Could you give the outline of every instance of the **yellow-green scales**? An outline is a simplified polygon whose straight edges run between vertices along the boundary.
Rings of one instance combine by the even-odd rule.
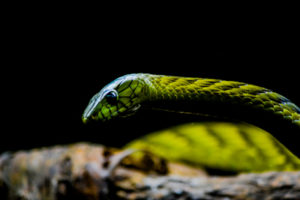
[[[106,86],[92,98],[82,117],[84,122],[92,119],[105,121],[118,116],[126,116],[134,113],[140,108],[155,109],[201,116],[206,115],[216,117],[225,121],[232,121],[236,123],[227,122],[193,123],[182,125],[150,134],[130,143],[126,147],[145,149],[172,160],[184,162],[195,165],[223,169],[221,170],[246,171],[289,170],[300,169],[300,160],[289,151],[300,157],[300,150],[294,141],[300,137],[300,109],[288,99],[277,93],[265,88],[249,84],[233,81],[228,81],[213,79],[197,78],[144,74],[128,74],[117,79]]]

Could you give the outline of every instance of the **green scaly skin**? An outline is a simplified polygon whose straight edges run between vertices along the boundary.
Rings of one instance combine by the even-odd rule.
[[[300,109],[294,104],[286,98],[279,94],[265,88],[249,84],[238,82],[213,79],[181,77],[145,74],[131,74],[120,77],[106,86],[92,98],[82,117],[84,123],[90,120],[98,120],[105,121],[118,116],[126,116],[135,112],[144,105],[148,108],[187,113],[198,115],[202,114],[243,121],[259,126],[269,132],[297,156],[300,157],[300,149],[291,141],[295,141],[300,133]],[[292,156],[288,161],[294,163],[295,169],[299,168],[299,160]],[[112,103],[107,94],[112,91],[116,94],[115,99]],[[189,162],[202,163],[206,161],[196,159],[193,161],[189,160]],[[253,138],[257,131],[252,131],[249,137]],[[184,158],[176,157],[177,160],[188,160]],[[279,169],[274,166],[274,170]],[[194,150],[197,145],[194,144]],[[188,156],[187,154],[182,156]]]
[[[223,171],[238,172],[252,172],[294,170],[300,170],[300,160],[291,153],[281,144],[269,134],[263,130],[251,125],[242,123],[216,122],[194,122],[180,125],[170,128],[149,134],[133,141],[126,145],[126,148],[143,149],[170,160],[177,161],[211,169],[218,169]]]

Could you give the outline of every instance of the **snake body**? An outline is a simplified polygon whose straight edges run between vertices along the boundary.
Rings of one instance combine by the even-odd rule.
[[[288,99],[281,95],[271,90],[258,86],[241,82],[202,78],[158,75],[148,74],[139,73],[141,74],[129,74],[119,78],[107,85],[91,99],[82,117],[84,122],[91,120],[100,120],[105,121],[118,116],[126,116],[135,112],[141,107],[199,115],[217,116],[226,119],[231,119],[246,122],[260,127],[269,132],[292,152],[300,158],[300,149],[294,142],[300,137],[300,109]]]

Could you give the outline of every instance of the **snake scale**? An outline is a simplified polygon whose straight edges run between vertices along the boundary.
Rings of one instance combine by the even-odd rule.
[[[106,121],[116,117],[125,117],[133,114],[142,107],[195,115],[205,115],[219,117],[225,121],[229,119],[255,125],[255,128],[245,124],[220,123],[200,124],[185,126],[185,128],[179,127],[183,136],[190,139],[189,148],[184,146],[179,134],[175,137],[165,132],[153,134],[133,142],[131,146],[149,148],[165,157],[194,164],[209,165],[224,168],[234,162],[233,146],[237,147],[244,142],[243,147],[235,148],[235,153],[243,151],[251,146],[256,148],[256,153],[249,159],[245,161],[245,167],[228,167],[243,171],[254,171],[290,169],[300,169],[300,149],[296,143],[300,135],[300,109],[287,98],[266,88],[241,82],[202,78],[158,75],[139,73],[123,75],[107,85],[91,99],[82,116],[83,122],[94,120]],[[280,166],[291,164],[290,168],[279,167],[278,163],[273,165],[267,163],[272,152],[280,150],[277,156],[284,155],[285,159],[280,161]],[[220,140],[216,145],[208,145],[212,142],[207,138],[213,135]],[[210,158],[215,154],[221,155],[226,153],[226,148],[230,153],[226,156],[216,157],[213,162],[209,163]],[[257,166],[252,166],[254,161],[262,159]],[[186,154],[178,152],[184,152],[184,148],[190,149]],[[210,154],[201,158],[200,154],[206,153]],[[231,145],[222,145],[223,140]],[[206,127],[212,127],[209,131]],[[265,132],[257,127],[263,128]],[[171,157],[176,152],[176,156]],[[263,148],[269,145],[267,149]]]

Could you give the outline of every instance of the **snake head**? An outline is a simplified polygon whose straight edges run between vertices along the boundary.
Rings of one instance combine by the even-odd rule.
[[[82,116],[82,119],[84,123],[91,120],[101,121],[105,121],[118,116],[127,116],[134,113],[139,109],[143,94],[143,81],[135,74],[130,74],[118,78],[100,90],[100,92],[94,95],[90,101]]]

